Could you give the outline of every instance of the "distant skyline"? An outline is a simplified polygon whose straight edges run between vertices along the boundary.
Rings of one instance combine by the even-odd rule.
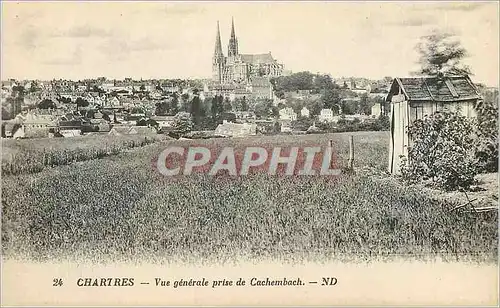
[[[210,78],[217,24],[219,20],[223,47],[226,56],[232,16],[241,54],[270,52],[288,70],[327,73],[335,77],[363,77],[377,79],[386,76],[407,76],[418,67],[418,55],[414,48],[420,37],[435,29],[453,32],[471,55],[463,62],[472,68],[472,80],[492,86],[498,86],[499,48],[498,2],[288,2],[68,2],[3,2],[2,3],[2,28],[1,73],[2,79],[79,79],[105,77],[112,79],[135,78]]]

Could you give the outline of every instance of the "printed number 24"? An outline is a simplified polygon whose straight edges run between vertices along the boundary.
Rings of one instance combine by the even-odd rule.
[[[62,286],[63,284],[63,280],[60,278],[54,278],[53,281],[53,285],[54,287],[58,286]]]

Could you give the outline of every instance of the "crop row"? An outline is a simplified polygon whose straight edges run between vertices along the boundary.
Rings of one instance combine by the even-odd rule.
[[[79,137],[73,138],[72,143],[62,139],[20,140],[6,140],[2,145],[2,175],[11,175],[27,173],[36,173],[42,171],[44,168],[70,164],[71,163],[101,158],[123,152],[125,150],[147,145],[163,139],[163,135],[152,135],[148,136],[134,135],[128,136],[113,136]]]

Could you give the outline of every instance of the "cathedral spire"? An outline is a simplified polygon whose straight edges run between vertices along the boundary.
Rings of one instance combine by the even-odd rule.
[[[231,39],[236,39],[235,35],[234,22],[234,17],[232,17],[232,21],[231,32]]]
[[[217,58],[223,56],[223,54],[220,35],[219,21],[217,21],[217,29],[216,40],[215,45],[214,58]]]
[[[228,50],[228,57],[233,57],[237,55],[238,55],[238,44],[237,39],[235,34],[234,25],[234,18],[232,18],[231,32],[231,36],[229,41]]]

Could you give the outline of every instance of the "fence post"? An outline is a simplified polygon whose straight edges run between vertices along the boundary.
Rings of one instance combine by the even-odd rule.
[[[353,138],[352,134],[349,138],[349,159],[348,166],[350,170],[354,170],[353,163],[354,165],[354,145]]]

